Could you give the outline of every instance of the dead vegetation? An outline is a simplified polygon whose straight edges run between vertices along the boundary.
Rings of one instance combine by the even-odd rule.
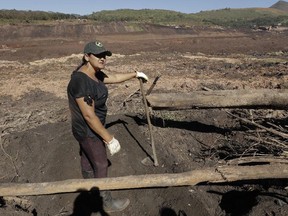
[[[237,158],[254,157],[254,159],[258,157],[263,158],[263,156],[267,156],[267,158],[287,157],[288,146],[287,143],[288,132],[286,123],[287,121],[287,112],[282,110],[234,110],[230,111],[226,111],[234,120],[238,122],[238,128],[233,128],[239,132],[237,136],[241,139],[236,140],[231,135],[227,134],[227,137],[218,144],[212,147],[204,147],[202,151],[203,157],[211,157],[226,161]]]

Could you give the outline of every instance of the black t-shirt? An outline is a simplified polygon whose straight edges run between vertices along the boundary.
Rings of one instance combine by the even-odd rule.
[[[101,71],[100,71],[95,74],[98,80],[98,82],[92,79],[84,73],[79,71],[74,71],[71,76],[71,79],[68,85],[67,90],[70,112],[71,110],[72,126],[72,131],[74,135],[79,138],[84,137],[92,137],[97,136],[95,132],[91,129],[85,120],[76,101],[77,98],[83,97],[88,104],[90,99],[94,100],[94,111],[104,126],[106,117],[107,111],[106,101],[108,96],[108,90],[103,81],[106,75]]]

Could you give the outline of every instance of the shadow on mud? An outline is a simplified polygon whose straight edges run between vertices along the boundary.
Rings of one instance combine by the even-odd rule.
[[[191,122],[185,121],[180,121],[168,119],[165,119],[153,116],[151,122],[154,126],[163,128],[168,127],[182,129],[199,132],[210,133],[216,133],[223,134],[223,135],[231,132],[231,130],[210,125],[205,124],[195,121],[189,121]],[[141,118],[137,116],[133,116],[125,115],[127,116],[134,119],[135,121],[138,125],[142,125],[147,124],[147,120]]]
[[[252,209],[252,208],[258,204],[257,197],[259,195],[259,191],[239,191],[233,190],[226,193],[222,194],[222,198],[220,203],[219,205],[221,208],[223,210],[229,215],[233,216],[244,215],[248,214]]]
[[[187,214],[183,211],[181,209],[178,213],[178,214],[172,209],[167,207],[163,207],[160,211],[160,216],[187,216]]]
[[[231,129],[216,127],[216,126],[204,124],[200,122],[194,121],[189,121],[191,122],[185,121],[169,120],[153,116],[151,119],[151,122],[154,126],[163,128],[168,127],[182,129],[199,132],[210,133],[216,133],[226,135],[224,134],[230,133],[233,131]],[[147,119],[145,118],[140,118],[139,116],[135,115],[136,116],[126,114],[125,116],[126,116],[134,120],[137,125],[143,125],[147,124]],[[118,120],[110,122],[106,124],[106,128],[112,127],[113,126],[117,124],[123,124],[123,126],[127,128],[126,125],[128,124],[125,120],[118,119]]]
[[[106,123],[106,128],[112,127],[114,125],[118,124],[122,124],[123,126],[129,134],[135,141],[142,150],[151,161],[153,161],[153,158],[151,156],[140,143],[138,140],[129,129],[127,126],[128,124],[126,121],[119,119],[118,120],[111,122],[107,124]],[[128,117],[132,117],[132,118],[134,117],[130,116]]]
[[[287,204],[287,200],[286,199],[283,195],[275,193],[267,192],[261,192],[260,190],[246,191],[245,191],[232,190],[225,193],[222,193],[218,191],[207,191],[210,193],[216,194],[222,196],[222,197],[221,201],[219,205],[223,211],[225,211],[226,214],[230,216],[234,216],[249,215],[249,213],[252,209],[254,206],[258,205],[259,201],[259,197],[262,196],[270,197],[274,199],[279,201],[279,203],[283,203]]]
[[[96,188],[93,188],[89,191],[82,191],[76,198],[74,202],[73,213],[70,215],[68,216],[90,216],[94,213],[99,213],[99,215],[104,216],[109,216],[109,214],[104,211],[103,207],[103,203],[102,198],[101,198],[99,189],[95,187]]]

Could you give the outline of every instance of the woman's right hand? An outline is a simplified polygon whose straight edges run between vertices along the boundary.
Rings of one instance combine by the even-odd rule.
[[[136,78],[141,79],[145,82],[149,81],[148,80],[148,77],[147,76],[144,72],[136,71],[135,70],[136,74]]]
[[[121,147],[119,141],[113,137],[111,141],[107,142],[107,146],[110,152],[111,156],[112,156],[116,153],[120,151]]]

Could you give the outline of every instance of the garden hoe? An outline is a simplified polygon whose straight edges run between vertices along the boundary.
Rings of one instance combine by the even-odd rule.
[[[152,126],[151,122],[150,115],[148,107],[146,98],[143,87],[143,79],[140,78],[139,80],[140,84],[140,89],[143,99],[144,107],[148,124],[149,131],[153,154],[153,160],[154,166],[158,166],[159,165],[158,162],[156,152],[153,136],[152,131]],[[140,162],[143,164],[147,166],[153,165],[150,157],[146,157]]]

